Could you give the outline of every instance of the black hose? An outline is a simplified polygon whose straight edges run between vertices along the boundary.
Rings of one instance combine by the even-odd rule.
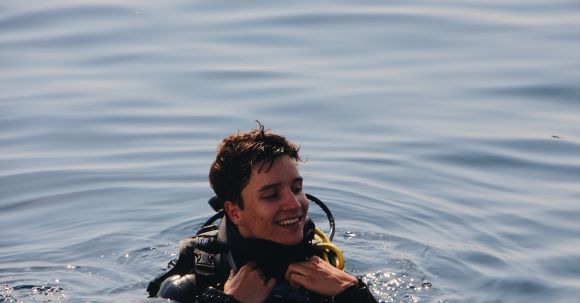
[[[320,200],[314,196],[306,193],[306,197],[310,200],[314,202],[324,211],[327,216],[329,223],[330,227],[329,234],[329,238],[332,242],[335,232],[335,225],[334,218],[329,208]]]

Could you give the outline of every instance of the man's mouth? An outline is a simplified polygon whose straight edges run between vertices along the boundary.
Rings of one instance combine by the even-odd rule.
[[[278,225],[285,227],[297,224],[298,223],[301,221],[302,216],[297,216],[299,217],[295,217],[281,220],[274,222]]]

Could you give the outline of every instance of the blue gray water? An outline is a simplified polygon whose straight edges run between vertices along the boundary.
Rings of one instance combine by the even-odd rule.
[[[300,144],[307,162],[301,165],[306,191],[328,202],[337,221],[336,243],[345,250],[347,270],[365,276],[374,290],[384,302],[580,302],[580,4],[577,0],[405,1],[96,1],[40,1],[4,0],[0,8],[0,302],[166,302],[145,297],[146,284],[176,255],[178,240],[191,234],[213,213],[205,202],[212,194],[207,181],[208,169],[221,138],[235,131],[254,128],[256,119]],[[327,225],[316,210],[312,215],[320,226]]]

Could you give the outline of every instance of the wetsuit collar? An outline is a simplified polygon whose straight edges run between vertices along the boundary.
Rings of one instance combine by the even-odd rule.
[[[275,278],[279,281],[283,280],[287,268],[290,263],[303,261],[315,254],[313,247],[310,243],[314,236],[314,223],[308,218],[304,227],[304,236],[302,242],[294,245],[285,245],[263,239],[251,238],[245,238],[241,236],[236,226],[227,217],[221,225],[218,234],[218,241],[220,241],[220,235],[227,239],[236,268],[238,268],[250,261],[256,263],[266,277],[271,278]]]

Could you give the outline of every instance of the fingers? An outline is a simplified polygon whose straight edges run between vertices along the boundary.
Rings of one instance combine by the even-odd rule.
[[[253,280],[258,279],[263,282],[266,287],[270,284],[268,283],[274,283],[275,286],[276,280],[274,279],[267,279],[260,268],[258,268],[256,264],[252,262],[248,262],[240,268],[240,269],[236,274],[234,271],[233,275],[240,275],[240,279],[249,279]],[[233,277],[231,272],[229,277]]]
[[[299,274],[304,276],[308,276],[314,274],[312,273],[319,268],[318,264],[325,261],[316,256],[312,256],[309,260],[303,262],[293,263],[289,265],[285,275],[286,280],[290,281],[290,274]]]
[[[308,280],[307,276],[302,275],[295,273],[289,273],[291,274],[287,275],[287,280],[291,286],[296,287],[302,287],[307,288]]]
[[[321,263],[319,262],[323,261],[319,256],[315,255],[312,256],[307,260],[312,262],[315,263]]]
[[[302,283],[298,283],[300,282],[304,282],[304,278],[307,277],[313,276],[313,271],[310,269],[306,267],[299,264],[295,264],[294,266],[289,267],[285,274],[285,279],[289,282],[291,286],[296,287],[300,286],[304,287],[306,286]]]
[[[243,267],[247,267],[251,269],[256,269],[257,267],[256,263],[249,261],[251,262],[247,262]]]
[[[349,286],[351,276],[336,268],[321,259],[321,258],[313,256],[304,262],[290,264],[285,275],[286,280],[294,287],[301,287],[325,295],[335,295],[344,289],[345,286]]]
[[[272,278],[270,279],[266,282],[265,283],[266,288],[268,292],[268,293],[273,289],[276,284],[276,279]]]
[[[257,267],[257,265],[253,262],[249,262],[245,264],[238,270],[240,271],[244,270],[245,271],[251,271],[256,269]]]
[[[261,270],[258,268],[257,268],[256,264],[252,262],[248,262],[240,268],[236,274],[240,274],[243,276],[248,275],[254,272],[261,274]]]
[[[293,275],[297,275],[298,274],[291,273],[287,273],[285,278],[291,286],[295,288],[299,288],[301,286],[298,283],[294,282],[293,278],[292,277]]]

